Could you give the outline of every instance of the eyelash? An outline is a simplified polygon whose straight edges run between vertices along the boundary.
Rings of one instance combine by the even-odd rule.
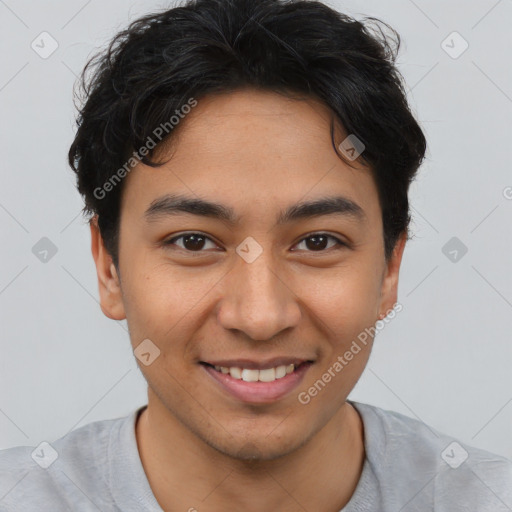
[[[323,253],[327,252],[332,249],[338,250],[344,248],[349,247],[349,245],[338,238],[332,235],[326,233],[320,232],[314,232],[303,237],[296,245],[300,244],[306,240],[315,236],[324,236],[333,240],[336,242],[335,246],[325,249],[317,251],[305,251],[307,252],[316,253],[314,252]],[[163,242],[164,246],[169,246],[174,245],[174,241],[193,235],[198,235],[214,243],[208,236],[202,233],[198,232],[188,232],[174,237]],[[193,251],[185,249],[186,248],[179,247],[180,250],[193,254],[195,253],[199,254],[205,252],[205,250]]]

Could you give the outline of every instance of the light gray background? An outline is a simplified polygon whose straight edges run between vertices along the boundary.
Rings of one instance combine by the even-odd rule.
[[[512,70],[510,65],[512,6],[511,0],[447,1],[404,0],[332,2],[328,4],[358,18],[370,14],[388,22],[399,31],[404,41],[398,64],[408,84],[410,102],[428,136],[429,154],[411,191],[414,239],[406,246],[398,294],[404,310],[378,334],[370,363],[350,398],[414,416],[459,440],[512,458],[512,274],[511,269],[512,227],[512,174],[511,170]],[[0,277],[1,350],[0,369],[0,448],[52,441],[73,429],[92,421],[123,416],[146,402],[146,386],[130,348],[125,322],[115,322],[104,317],[100,310],[88,228],[79,214],[82,204],[65,158],[74,133],[73,83],[88,57],[135,17],[171,4],[162,2],[117,0],[57,1],[0,0],[0,28],[2,51],[0,55],[1,161],[0,220],[2,239]],[[60,47],[44,60],[30,46],[43,30],[49,32]],[[470,44],[468,50],[455,60],[440,45],[455,30]],[[42,237],[48,237],[59,250],[47,263],[40,262],[31,249]],[[441,249],[454,236],[468,247],[468,253],[453,263]]]

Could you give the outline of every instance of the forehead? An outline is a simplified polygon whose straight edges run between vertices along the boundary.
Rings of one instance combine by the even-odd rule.
[[[142,215],[154,200],[166,193],[192,195],[213,199],[243,211],[276,209],[283,210],[292,203],[339,193],[362,206],[368,216],[380,215],[377,191],[370,170],[353,161],[353,168],[344,163],[335,152],[331,140],[331,113],[325,105],[311,98],[302,100],[292,99],[273,92],[249,89],[224,94],[209,96],[199,100],[197,106],[181,120],[174,132],[171,141],[153,158],[168,162],[156,169],[140,164],[127,176],[124,186],[122,208]],[[335,143],[339,144],[347,135],[338,124],[335,131]]]

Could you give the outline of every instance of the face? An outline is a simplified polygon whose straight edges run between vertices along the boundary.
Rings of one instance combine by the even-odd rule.
[[[165,157],[171,159],[159,169],[139,165],[125,178],[121,209],[118,275],[93,225],[93,251],[98,271],[102,311],[112,319],[127,319],[133,350],[147,338],[161,351],[150,365],[138,364],[149,385],[150,406],[175,419],[197,439],[232,457],[272,459],[294,451],[318,433],[338,412],[363,371],[371,351],[371,339],[339,372],[332,371],[334,363],[347,352],[358,335],[394,306],[404,238],[398,243],[391,261],[385,262],[381,212],[377,190],[370,171],[359,164],[349,168],[334,151],[330,140],[330,111],[316,100],[292,100],[271,92],[247,90],[204,98],[182,122]],[[246,368],[244,379],[272,380],[284,371],[269,369],[293,364],[294,371],[271,382],[247,382],[237,379],[237,367]],[[331,380],[312,394],[307,391],[331,369]],[[228,374],[209,365],[231,368]],[[339,131],[336,144],[346,137]]]

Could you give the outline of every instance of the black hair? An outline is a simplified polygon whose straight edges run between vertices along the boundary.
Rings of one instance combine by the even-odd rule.
[[[118,242],[121,192],[128,161],[133,165],[139,161],[154,167],[161,165],[150,158],[174,134],[169,120],[181,112],[186,104],[211,94],[226,93],[249,86],[293,96],[298,94],[321,99],[348,134],[355,135],[366,147],[358,160],[370,168],[377,186],[382,213],[385,256],[388,260],[400,235],[407,232],[410,221],[408,189],[425,155],[427,141],[408,105],[402,77],[395,65],[400,45],[400,35],[385,22],[366,16],[362,22],[336,11],[318,1],[302,0],[188,0],[182,5],[142,17],[117,34],[106,48],[88,61],[81,75],[82,106],[77,117],[78,130],[69,151],[68,160],[77,177],[77,187],[85,202],[83,213],[97,215],[99,228],[106,248],[117,268],[119,263]],[[166,135],[142,157],[138,153],[139,148],[150,147],[148,140],[155,142],[155,128],[165,127]],[[333,131],[331,124],[331,135],[335,151]]]

